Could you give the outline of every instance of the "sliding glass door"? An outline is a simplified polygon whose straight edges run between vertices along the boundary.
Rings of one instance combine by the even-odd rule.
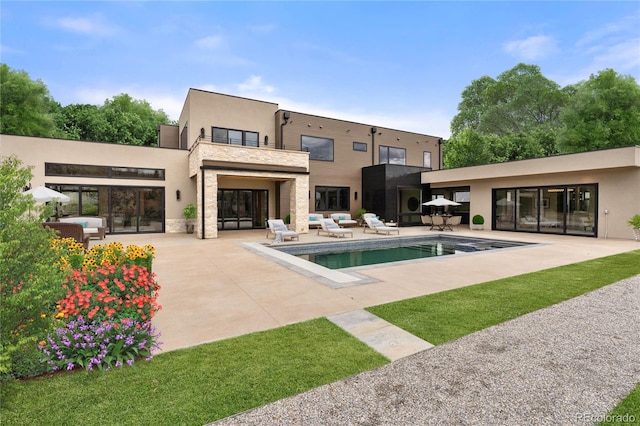
[[[268,214],[268,190],[223,189],[219,189],[217,194],[218,198],[218,230],[232,230],[245,229],[264,228]]]
[[[597,236],[596,212],[597,208],[597,184],[587,185],[561,185],[549,187],[499,189],[493,190],[494,208],[494,230],[512,230],[576,235]]]

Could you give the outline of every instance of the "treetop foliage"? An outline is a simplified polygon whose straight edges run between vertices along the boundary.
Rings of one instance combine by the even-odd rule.
[[[0,133],[29,136],[46,137],[152,146],[157,144],[157,127],[161,124],[174,124],[163,110],[154,110],[146,100],[136,100],[127,94],[120,94],[106,100],[102,106],[82,104],[71,104],[63,107],[53,99],[44,83],[39,80],[33,81],[26,72],[12,69],[5,64],[0,64]]]
[[[620,75],[610,69],[602,71],[585,81],[562,88],[556,83],[543,76],[538,66],[521,63],[499,75],[496,79],[486,76],[480,77],[464,89],[458,111],[451,124],[452,137],[444,146],[444,165],[448,168],[540,157],[558,154],[619,147],[640,143],[640,87],[632,77]]]

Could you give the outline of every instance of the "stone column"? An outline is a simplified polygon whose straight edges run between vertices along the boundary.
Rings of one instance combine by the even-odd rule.
[[[308,233],[309,193],[309,175],[302,175],[292,179],[290,187],[290,216],[292,228],[299,233]]]
[[[205,215],[204,220],[205,231],[204,235],[205,239],[217,238],[218,234],[217,226],[218,206],[217,200],[218,180],[218,174],[213,170],[204,170],[204,190],[205,194],[204,201],[205,205],[204,212]],[[199,238],[202,238],[202,172],[198,174],[197,183],[197,207],[196,232]]]

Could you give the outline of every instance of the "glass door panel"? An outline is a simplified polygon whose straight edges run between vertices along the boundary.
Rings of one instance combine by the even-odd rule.
[[[538,189],[516,189],[517,220],[516,228],[520,230],[538,231],[538,219],[539,193]]]
[[[163,228],[163,208],[164,202],[163,197],[163,193],[161,189],[145,188],[141,188],[139,191],[139,227],[138,232],[162,232]]]
[[[506,190],[502,189],[500,190],[496,190],[495,195],[496,204],[495,207],[495,227],[499,230],[514,230],[516,225],[516,213],[517,209],[516,196],[516,190]]]
[[[120,187],[113,187],[111,197],[111,228],[113,232],[129,233],[130,232],[137,232],[138,228],[137,190],[134,188]]]
[[[237,208],[238,228],[240,229],[251,229],[253,225],[252,215],[253,195],[251,190],[239,190],[238,193],[238,210]]]
[[[253,228],[265,228],[268,215],[268,192],[265,190],[254,191],[254,203]]]
[[[585,186],[577,186],[567,188],[567,233],[582,235],[596,235],[595,210],[595,187],[591,185]]]
[[[540,229],[542,232],[557,233],[564,233],[564,200],[565,190],[562,186],[557,188],[546,188],[542,189],[542,193],[540,209]]]

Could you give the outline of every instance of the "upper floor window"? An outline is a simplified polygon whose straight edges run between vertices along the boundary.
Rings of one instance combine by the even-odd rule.
[[[431,152],[425,151],[423,153],[423,167],[427,168],[431,168]]]
[[[310,153],[309,160],[334,161],[334,140],[325,138],[306,136],[302,135],[301,138],[301,150]]]
[[[257,132],[245,131],[213,127],[212,128],[212,142],[217,143],[258,147],[258,141],[259,137]]]
[[[361,151],[366,152],[367,150],[367,144],[365,143],[353,141],[353,150],[356,151]]]
[[[406,149],[380,145],[379,150],[379,164],[389,164],[406,165]]]

